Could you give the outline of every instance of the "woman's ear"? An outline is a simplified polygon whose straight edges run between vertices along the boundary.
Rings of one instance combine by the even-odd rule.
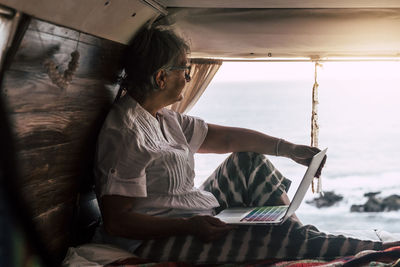
[[[164,70],[160,70],[156,73],[155,80],[157,85],[160,90],[161,88],[161,90],[165,88],[166,84],[166,71]]]

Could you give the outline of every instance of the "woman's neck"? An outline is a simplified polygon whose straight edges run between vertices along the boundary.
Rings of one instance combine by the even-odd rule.
[[[134,100],[140,104],[142,108],[143,108],[148,112],[154,117],[156,117],[157,112],[164,107],[160,102],[161,101],[157,101],[157,97],[148,97],[143,99],[139,99],[134,96],[131,94],[128,95],[133,98]]]
[[[143,108],[147,111],[154,117],[156,118],[156,115],[158,111],[162,108],[163,108],[161,105],[161,107],[157,105],[157,106],[152,104],[154,103],[142,102],[144,103],[139,103],[142,107]]]

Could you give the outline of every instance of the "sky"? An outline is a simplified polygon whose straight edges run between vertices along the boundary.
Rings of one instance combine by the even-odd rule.
[[[214,78],[217,81],[265,81],[284,80],[288,81],[293,80],[314,81],[314,63],[310,62],[224,62]],[[378,62],[326,62],[322,64],[322,67],[318,67],[318,79],[333,80],[339,79],[344,80],[378,80],[383,79],[387,80],[400,79],[400,61],[394,61]]]

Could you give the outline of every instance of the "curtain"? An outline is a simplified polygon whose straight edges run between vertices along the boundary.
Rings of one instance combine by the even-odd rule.
[[[20,19],[20,13],[18,13],[14,14],[14,12],[4,7],[0,7],[0,71],[3,66],[6,54],[11,45],[16,29]]]
[[[182,113],[187,113],[194,105],[199,99],[218,70],[222,64],[222,60],[199,58],[195,59],[191,59],[191,82],[187,83],[183,91],[184,99],[170,106],[172,110]]]

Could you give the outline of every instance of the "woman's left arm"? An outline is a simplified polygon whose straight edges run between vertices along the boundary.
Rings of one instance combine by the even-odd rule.
[[[252,130],[243,128],[220,126],[221,125],[208,124],[208,133],[198,152],[199,153],[221,153],[240,152],[244,151],[255,152],[262,154],[287,157],[302,165],[308,166],[311,161],[312,157],[320,151],[320,149],[313,147],[302,145],[297,145],[282,139],[274,137]]]

